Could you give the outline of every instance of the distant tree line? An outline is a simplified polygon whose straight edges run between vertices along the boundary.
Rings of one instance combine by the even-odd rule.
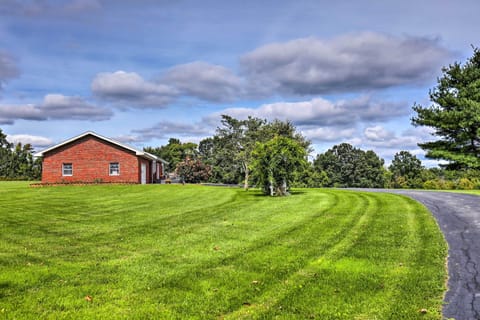
[[[178,174],[185,182],[192,183],[205,182],[242,185],[246,189],[252,185],[259,187],[267,194],[283,195],[288,193],[289,187],[323,187],[400,188],[451,189],[480,189],[480,172],[475,169],[429,168],[425,168],[417,157],[408,151],[401,151],[395,154],[391,164],[386,168],[384,160],[371,150],[363,150],[346,143],[341,143],[318,155],[311,161],[307,161],[308,155],[311,151],[310,142],[298,132],[293,124],[287,121],[276,120],[272,122],[251,117],[242,121],[223,114],[221,124],[213,136],[200,141],[199,145],[192,143],[183,143],[177,139],[170,139],[167,144],[158,148],[146,148],[145,150],[161,157],[169,162],[169,170]]]
[[[41,159],[34,159],[33,155],[34,151],[33,147],[29,144],[22,145],[21,143],[14,144],[8,141],[6,136],[0,128],[0,180],[38,180],[41,176]]]

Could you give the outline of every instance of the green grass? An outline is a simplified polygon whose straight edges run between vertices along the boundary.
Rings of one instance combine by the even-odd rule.
[[[471,194],[480,196],[480,190],[445,190],[445,191],[458,193]]]
[[[391,194],[315,189],[296,190],[294,196],[282,198],[263,197],[257,192],[231,188],[171,185],[77,186],[30,188],[27,183],[0,182],[0,319],[307,319],[441,319],[441,308],[446,276],[445,266],[446,245],[437,225],[425,208],[408,198]],[[427,314],[418,312],[427,308]]]

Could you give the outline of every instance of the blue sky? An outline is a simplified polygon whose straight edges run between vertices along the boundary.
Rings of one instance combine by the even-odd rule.
[[[366,150],[371,148],[388,162],[399,150],[408,150],[423,159],[423,152],[416,144],[433,138],[427,128],[413,128],[410,123],[413,103],[429,104],[428,91],[435,86],[442,67],[457,61],[464,62],[473,52],[471,45],[480,46],[480,34],[476,25],[480,4],[478,0],[372,1],[249,1],[51,0],[1,0],[0,5],[0,127],[10,140],[31,143],[39,150],[89,130],[138,147],[164,145],[171,136],[194,143],[214,134],[222,113],[241,118],[249,115],[269,119],[290,120],[311,140],[315,149],[312,156],[344,141]],[[430,167],[436,163],[428,160],[423,163]]]

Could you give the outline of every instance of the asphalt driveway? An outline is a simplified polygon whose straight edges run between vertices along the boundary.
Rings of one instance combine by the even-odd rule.
[[[445,318],[453,318],[457,320],[465,320],[480,319],[480,200],[479,196],[455,193],[403,190],[375,190],[369,189],[368,191],[377,191],[401,194],[408,196],[422,203],[432,212],[445,236],[449,246],[448,271],[449,271],[448,290],[445,297],[445,304],[443,308],[443,314]]]

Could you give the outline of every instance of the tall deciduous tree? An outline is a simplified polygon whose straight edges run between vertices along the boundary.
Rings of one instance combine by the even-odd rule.
[[[0,177],[4,177],[6,176],[7,168],[9,164],[11,152],[12,144],[8,141],[6,136],[2,131],[0,128]]]
[[[155,148],[149,147],[144,148],[144,152],[145,151],[158,156],[168,162],[166,169],[169,173],[175,170],[178,163],[186,159],[187,157],[192,158],[196,158],[198,152],[197,149],[197,144],[189,142],[183,143],[177,138],[170,138],[167,145]]]
[[[452,169],[480,168],[480,50],[475,47],[473,56],[463,65],[457,62],[442,69],[443,75],[434,89],[430,91],[430,100],[434,103],[426,108],[416,103],[412,109],[418,114],[412,118],[412,123],[416,126],[426,126],[435,129],[434,134],[440,140],[418,144],[420,147],[427,151],[426,156],[433,159],[443,159],[449,161],[448,167]]]
[[[420,160],[414,155],[407,151],[401,151],[395,154],[389,169],[392,174],[392,177],[395,187],[402,187],[395,182],[404,179],[406,186],[410,187],[414,187],[420,184],[416,182],[421,180],[421,175],[424,168],[423,167]]]
[[[307,151],[299,142],[288,137],[276,136],[274,138],[264,143],[257,143],[252,153],[253,162],[252,163],[252,168],[255,178],[265,194],[281,196],[287,195],[289,186],[294,179],[296,172],[303,171],[308,164],[306,160]]]
[[[384,167],[383,169],[384,160],[380,158],[372,151],[365,151],[358,149],[347,143],[343,143],[339,145],[335,145],[332,149],[327,150],[324,154],[319,154],[315,160],[314,165],[317,170],[326,172],[331,186],[344,187],[371,187],[378,188],[384,186]]]
[[[21,143],[13,144],[8,141],[6,136],[0,128],[0,178],[30,180],[39,179],[41,175],[41,159],[34,159],[33,155],[34,151],[32,146],[29,144],[22,145]]]
[[[288,137],[299,142],[303,146],[308,149],[311,143],[297,132],[295,127],[291,122],[276,120],[272,122],[253,117],[249,117],[243,120],[236,119],[227,115],[222,115],[221,126],[217,128],[216,134],[212,138],[208,138],[201,141],[199,145],[199,153],[203,160],[213,168],[212,177],[212,181],[228,183],[238,183],[241,179],[246,190],[248,188],[250,179],[250,166],[252,162],[252,153],[257,142],[265,142],[276,136]]]
[[[223,151],[231,154],[231,161],[239,164],[240,169],[243,174],[244,180],[243,178],[244,189],[248,189],[250,174],[250,166],[252,159],[252,152],[255,146],[256,141],[261,141],[261,129],[267,121],[249,116],[246,120],[239,120],[227,115],[222,115],[222,127],[217,129],[217,135],[221,142],[223,147]]]

